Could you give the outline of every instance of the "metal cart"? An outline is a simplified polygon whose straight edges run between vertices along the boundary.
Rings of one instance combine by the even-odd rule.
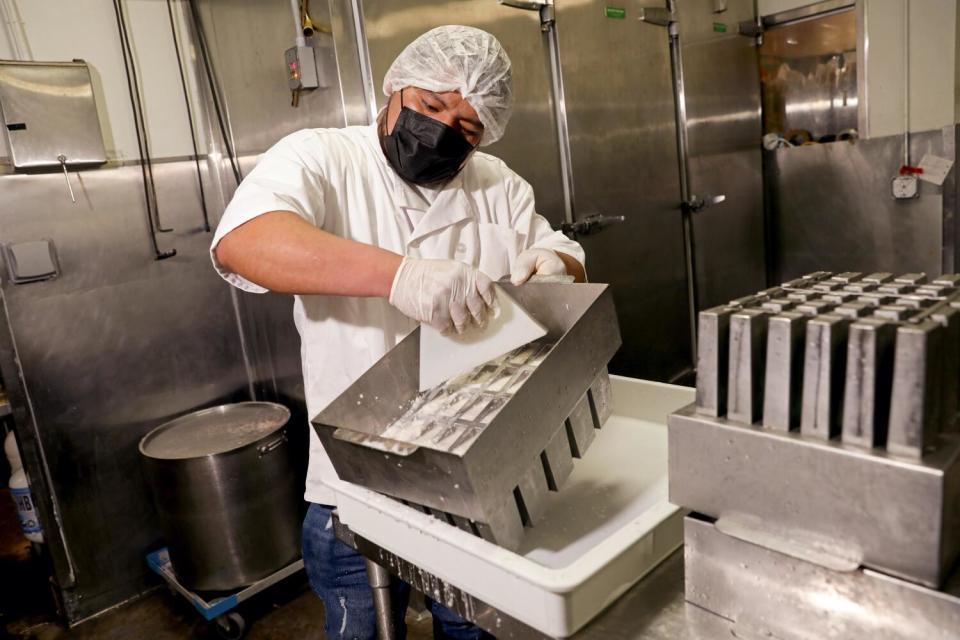
[[[236,608],[239,604],[301,570],[305,564],[299,559],[251,585],[231,594],[218,597],[209,601],[182,585],[174,573],[167,548],[162,548],[147,555],[146,560],[149,567],[165,581],[170,589],[187,599],[204,618],[215,625],[218,635],[226,640],[238,640],[246,634],[246,621]]]

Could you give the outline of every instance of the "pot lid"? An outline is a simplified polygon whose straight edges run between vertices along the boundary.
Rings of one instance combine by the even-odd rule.
[[[224,453],[242,448],[267,436],[283,427],[290,417],[290,411],[282,405],[266,402],[240,402],[197,411],[163,424],[150,432],[140,441],[140,450],[143,455],[158,459],[188,459]]]

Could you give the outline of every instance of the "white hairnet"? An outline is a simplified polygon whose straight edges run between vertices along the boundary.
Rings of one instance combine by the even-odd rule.
[[[420,36],[405,48],[393,62],[384,79],[383,90],[387,96],[408,86],[412,86],[436,92],[459,91],[474,109],[484,127],[481,145],[488,145],[501,138],[511,115],[513,101],[512,88],[511,61],[496,38],[483,30],[466,26],[448,25],[433,29]]]

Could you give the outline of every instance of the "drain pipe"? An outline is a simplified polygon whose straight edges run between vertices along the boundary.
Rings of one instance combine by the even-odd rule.
[[[903,25],[903,58],[904,70],[903,74],[904,94],[904,101],[903,108],[904,112],[903,123],[904,127],[903,144],[903,167],[911,167],[910,141],[911,137],[910,131],[911,119],[910,110],[911,106],[910,65],[910,0],[904,0],[902,21]]]
[[[296,47],[306,47],[306,40],[303,34],[302,27],[300,7],[300,0],[290,0],[291,9],[294,23],[296,38]]]

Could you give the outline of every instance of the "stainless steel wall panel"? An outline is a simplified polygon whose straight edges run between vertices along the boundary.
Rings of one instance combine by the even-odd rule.
[[[769,211],[772,224],[774,272],[779,282],[819,269],[840,270],[851,269],[865,273],[882,271],[898,273],[913,272],[940,273],[943,223],[943,197],[941,188],[920,181],[920,195],[916,199],[894,200],[890,184],[902,161],[902,136],[891,136],[848,143],[842,142],[783,149],[766,153],[771,177]],[[926,153],[943,154],[943,134],[939,130],[911,135],[911,157],[919,159]]]
[[[383,79],[390,64],[406,45],[422,33],[434,27],[447,24],[463,24],[487,30],[498,38],[510,57],[512,63],[515,103],[513,115],[503,139],[483,150],[502,159],[533,186],[538,211],[557,227],[564,220],[558,149],[553,126],[547,61],[537,12],[524,11],[499,5],[493,0],[460,0],[456,2],[437,3],[430,0],[364,0],[363,8],[378,108],[387,104],[381,90]]]
[[[211,235],[203,232],[201,214],[193,185],[195,168],[191,162],[154,165],[163,222],[177,231],[161,235],[161,245],[178,249],[178,256],[158,263],[149,249],[138,166],[76,173],[78,205],[70,203],[59,174],[0,177],[6,205],[0,215],[0,235],[6,243],[50,237],[58,248],[62,275],[56,280],[15,286],[5,277],[2,285],[11,334],[16,345],[25,393],[14,395],[30,402],[61,512],[63,531],[75,569],[76,584],[62,593],[68,619],[75,621],[140,592],[148,585],[143,554],[159,542],[150,499],[141,474],[137,442],[151,428],[187,410],[247,397],[248,380],[240,356],[240,340],[227,286],[210,268],[207,248]],[[58,536],[51,531],[48,536],[59,546]],[[63,585],[69,582],[61,572],[57,577]]]
[[[310,4],[310,15],[316,23],[330,26],[334,34],[319,34],[307,41],[317,48],[318,67],[324,87],[301,94],[298,108],[291,107],[282,52],[295,41],[289,4],[263,0],[232,2],[197,0],[229,119],[230,132],[239,156],[238,163],[244,176],[254,167],[258,156],[287,134],[303,128],[339,127],[367,122],[355,26],[354,1],[334,0]],[[296,448],[306,460],[308,429],[300,352],[300,337],[292,319],[292,297],[278,294],[253,295],[233,292],[247,352],[253,389],[258,399],[280,402],[292,410],[291,424],[303,424],[303,429],[291,429],[290,437],[303,439]],[[235,186],[231,175],[221,180],[224,203],[229,201]]]
[[[239,155],[238,163],[244,176],[254,167],[258,156],[287,134],[303,128],[341,127],[347,124],[364,124],[366,115],[351,0],[312,2],[309,13],[316,23],[332,26],[333,34],[320,34],[307,41],[317,48],[318,68],[326,86],[301,94],[299,107],[291,107],[282,52],[295,41],[289,4],[262,0],[229,3],[218,0],[198,0],[200,11],[229,118],[230,131]],[[291,424],[303,424],[303,429],[290,429],[290,437],[301,440],[295,448],[306,462],[308,429],[300,352],[300,338],[292,318],[292,297],[278,294],[254,295],[234,292],[248,356],[254,392],[258,399],[280,402],[292,410]],[[235,186],[230,175],[223,181],[224,201],[229,201]]]
[[[198,4],[227,109],[237,152],[241,155],[262,153],[284,136],[297,130],[312,127],[339,127],[345,124],[333,35],[320,33],[309,39],[308,44],[316,47],[318,68],[322,87],[301,93],[298,107],[291,106],[291,92],[287,85],[284,50],[295,45],[292,13],[288,2],[272,2],[268,0],[239,1],[195,0]],[[310,14],[315,23],[331,25],[330,7],[327,3],[314,1],[310,6]]]
[[[692,192],[701,197],[723,194],[726,200],[694,215],[699,303],[701,309],[716,306],[750,291],[763,289],[766,283],[761,138],[762,133],[760,89],[755,39],[737,34],[737,23],[754,20],[753,0],[729,0],[726,12],[715,14],[713,0],[684,0],[677,3],[684,70],[688,123],[690,179]]]
[[[351,4],[348,0],[310,3],[310,16],[319,24],[332,26],[333,34],[319,34],[307,41],[317,48],[318,68],[325,86],[301,94],[298,108],[291,107],[282,52],[295,41],[289,4],[260,0],[249,2],[222,2],[218,0],[197,0],[224,98],[241,171],[245,176],[255,165],[257,157],[286,135],[302,128],[342,127],[346,124],[361,124],[366,121]],[[304,428],[291,430],[292,437],[307,437],[307,425],[300,353],[300,339],[292,319],[292,297],[278,294],[252,295],[237,292],[236,299],[245,341],[249,351],[254,390],[258,398],[284,403],[293,412],[292,423],[302,422]],[[235,186],[228,177],[224,182],[224,200],[228,202]]]
[[[602,5],[594,3],[557,3],[557,26],[565,89],[578,219],[593,213],[627,216],[625,222],[581,239],[587,253],[587,271],[592,281],[611,283],[623,337],[623,346],[611,363],[610,372],[651,379],[668,380],[691,365],[680,206],[680,195],[670,63],[666,30],[637,21],[638,9],[647,3],[635,1],[626,3],[627,19],[607,19]]]

